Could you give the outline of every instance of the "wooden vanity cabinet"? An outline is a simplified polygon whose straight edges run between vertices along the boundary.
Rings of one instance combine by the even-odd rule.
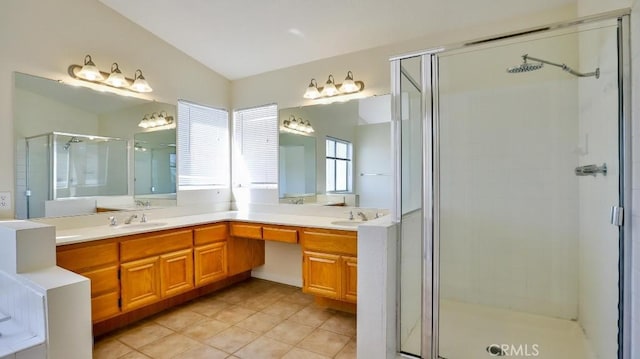
[[[203,226],[194,229],[194,274],[196,287],[211,283],[226,278],[228,274],[227,247],[228,229],[228,223],[221,223],[219,224]]]
[[[232,222],[230,225],[230,236],[227,243],[228,253],[228,264],[229,276],[248,271],[265,263],[265,245],[262,239],[262,225],[253,223]]]
[[[155,302],[161,299],[185,292],[194,288],[193,265],[193,235],[191,229],[181,229],[125,237],[120,243],[120,258],[122,298],[122,310],[126,311],[138,308]]]
[[[301,238],[303,254],[303,292],[312,294],[336,300],[352,303],[357,303],[357,232],[317,229],[304,229]]]
[[[99,244],[90,243],[86,243],[58,246],[56,254],[57,258],[57,265],[84,276],[90,279],[91,287],[92,321],[96,322],[120,313],[119,301],[120,297],[120,285],[118,276],[119,266],[119,258],[118,243],[115,241],[106,241]]]

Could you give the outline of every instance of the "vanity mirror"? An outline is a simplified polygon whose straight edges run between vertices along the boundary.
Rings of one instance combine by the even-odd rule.
[[[175,117],[176,107],[172,105],[69,85],[57,81],[15,72],[14,93],[14,135],[16,147],[16,194],[15,198],[16,218],[31,218],[92,213],[102,208],[116,210],[135,209],[135,184],[134,134],[162,132],[163,128],[143,129],[137,126],[145,115],[164,112]],[[175,144],[175,130],[169,130],[163,135],[162,144]],[[169,193],[171,178],[158,180],[158,187]],[[175,194],[172,201],[161,201],[160,205],[170,205],[175,203]],[[173,172],[175,176],[175,161],[173,161]],[[154,207],[159,204],[151,200]],[[148,135],[152,138],[161,135]]]
[[[366,207],[391,208],[392,194],[391,142],[390,125],[391,116],[390,105],[390,94],[344,102],[280,109],[279,116],[281,128],[279,136],[279,194],[281,203],[307,203],[311,202]],[[309,134],[296,134],[282,129],[283,122],[293,117],[312,124],[314,132]]]

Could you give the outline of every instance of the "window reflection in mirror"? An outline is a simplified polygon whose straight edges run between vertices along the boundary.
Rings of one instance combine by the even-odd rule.
[[[16,172],[15,206],[17,218],[35,218],[45,216],[63,216],[96,212],[100,209],[119,210],[135,209],[134,194],[133,134],[142,131],[138,124],[146,114],[164,111],[169,115],[175,116],[176,110],[174,105],[159,103],[139,98],[122,96],[107,92],[100,92],[88,88],[68,85],[52,80],[20,73],[14,73],[14,138],[16,146]],[[46,135],[36,140],[32,140],[29,149],[31,153],[27,161],[27,139],[41,135]],[[40,170],[27,175],[27,169],[38,164]],[[45,203],[49,203],[53,209],[48,213],[43,210]],[[100,140],[106,138],[122,140],[105,142]],[[163,202],[162,205],[173,205],[175,201]],[[58,138],[53,138],[55,133],[59,133]]]
[[[140,200],[143,198],[153,198],[149,195],[161,196],[166,198],[168,194],[175,196],[176,190],[176,129],[166,129],[157,131],[137,133],[134,137],[134,159],[135,163],[134,167],[135,171],[134,186],[136,198]]]
[[[279,187],[280,201],[284,203],[312,203],[329,205],[342,203],[348,206],[383,208],[390,208],[392,199],[391,128],[390,94],[351,101],[283,109],[279,111],[280,126],[291,117],[300,118],[310,123],[315,131],[309,135],[280,131],[279,139],[281,148],[280,155]],[[282,158],[282,145],[293,142],[287,137],[314,137],[315,152],[313,164],[315,171],[308,171],[309,161],[305,163],[304,180],[300,170],[297,175],[293,181],[289,172],[281,167],[287,165],[288,158]],[[338,142],[342,143],[340,155],[348,155],[337,159],[335,147]],[[333,140],[334,152],[328,151],[327,140]],[[309,194],[310,180],[315,183],[314,191]],[[301,148],[284,151],[300,152]],[[344,144],[347,144],[348,152],[344,153]],[[289,189],[292,181],[295,189]],[[298,163],[301,156],[297,153]]]

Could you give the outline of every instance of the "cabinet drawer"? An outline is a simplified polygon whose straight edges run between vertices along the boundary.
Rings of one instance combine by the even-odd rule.
[[[226,240],[228,236],[228,227],[227,223],[220,223],[222,224],[210,225],[212,226],[201,227],[194,229],[194,245],[198,246],[215,242],[222,241]]]
[[[122,241],[120,245],[121,261],[125,262],[141,258],[143,258],[192,247],[192,230],[187,230],[175,231],[167,233],[152,235],[145,235],[142,237]]]
[[[57,265],[64,268],[78,273],[88,269],[118,263],[118,245],[115,241],[110,243],[86,245],[79,247],[73,247],[68,249],[63,246],[57,248]]]
[[[233,236],[246,238],[257,239],[262,239],[262,227],[261,225],[241,223],[231,223],[231,235]]]
[[[316,251],[338,253],[356,256],[357,254],[357,236],[356,232],[340,231],[328,230],[315,229],[311,230],[304,230],[302,234],[302,245],[305,250],[308,249]]]
[[[120,310],[118,303],[120,297],[118,292],[112,292],[91,299],[92,310],[92,320],[94,323],[114,315],[118,314]]]
[[[263,226],[263,239],[290,243],[298,243],[298,230],[293,228],[279,227]]]
[[[91,296],[95,297],[108,292],[119,291],[118,265],[114,265],[105,268],[101,268],[93,271],[80,273],[82,275],[89,278],[91,282]]]

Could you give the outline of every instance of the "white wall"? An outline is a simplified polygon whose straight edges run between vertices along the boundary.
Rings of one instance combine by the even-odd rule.
[[[72,83],[67,71],[68,65],[81,63],[86,54],[90,54],[100,69],[107,70],[112,62],[117,61],[122,69],[130,77],[137,68],[141,69],[155,91],[149,97],[167,103],[174,103],[180,98],[217,107],[229,108],[229,81],[156,37],[95,0],[64,0],[52,2],[45,2],[34,0],[4,0],[0,6],[0,46],[2,53],[0,60],[0,126],[4,129],[0,134],[0,191],[9,191],[14,194],[15,176],[14,167],[15,147],[13,137],[13,72],[17,71]],[[14,212],[13,205],[10,211],[0,211],[0,218],[13,218]]]

